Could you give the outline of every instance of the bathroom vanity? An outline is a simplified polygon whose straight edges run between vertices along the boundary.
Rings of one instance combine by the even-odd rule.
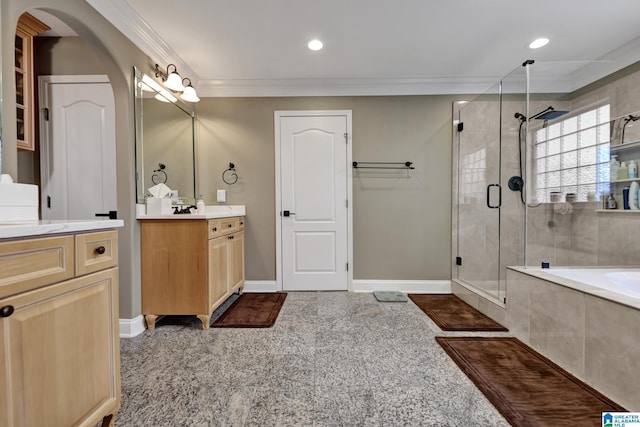
[[[120,387],[118,288],[118,240],[116,228],[124,226],[122,220],[82,221],[38,221],[26,223],[0,225],[0,385],[0,426],[54,425],[58,426],[110,424],[120,405],[121,392]]]
[[[142,310],[148,329],[154,329],[157,318],[163,315],[196,315],[202,322],[202,329],[208,329],[212,312],[234,292],[242,292],[244,285],[244,232],[245,206],[208,206],[205,214],[164,215],[137,215],[140,222],[141,244],[142,292]]]

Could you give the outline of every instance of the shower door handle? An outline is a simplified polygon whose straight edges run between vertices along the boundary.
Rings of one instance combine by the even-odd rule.
[[[487,187],[486,195],[486,199],[487,207],[492,209],[496,209],[501,207],[502,199],[502,192],[500,184],[489,184]],[[498,189],[498,204],[496,205],[491,205],[490,197],[491,191],[491,187],[497,187]]]

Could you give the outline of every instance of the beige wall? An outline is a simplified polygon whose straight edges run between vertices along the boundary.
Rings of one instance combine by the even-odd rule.
[[[197,104],[199,147],[199,188],[207,204],[215,204],[215,189],[227,189],[227,203],[247,205],[246,239],[246,280],[275,280],[275,220],[275,172],[274,110],[353,110],[353,161],[413,161],[417,168],[409,173],[359,172],[353,177],[354,279],[403,280],[450,279],[451,204],[450,200],[451,142],[450,109],[452,98],[445,96],[391,96],[384,97],[235,98],[206,98]],[[225,185],[220,177],[230,161],[235,163],[239,179],[235,185]]]
[[[136,65],[143,69],[151,69],[153,63],[136,47],[100,15],[85,0],[2,0],[1,4],[2,82],[3,103],[2,108],[3,147],[2,158],[4,172],[17,176],[18,158],[16,147],[15,107],[15,80],[13,76],[13,48],[16,23],[21,14],[33,7],[39,7],[61,19],[74,29],[95,55],[88,58],[78,58],[79,61],[99,59],[112,84],[116,107],[116,139],[118,206],[119,217],[124,219],[125,227],[119,231],[120,271],[120,318],[131,318],[140,313],[139,247],[137,224],[135,220],[134,138],[131,84],[132,66]],[[60,70],[54,61],[52,70]]]

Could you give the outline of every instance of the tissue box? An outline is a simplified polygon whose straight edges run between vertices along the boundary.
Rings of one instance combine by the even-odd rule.
[[[39,207],[39,195],[38,186],[29,184],[9,183],[0,183],[0,222],[8,222],[35,221],[39,220],[38,205]]]
[[[168,215],[172,214],[171,205],[171,199],[165,198],[147,197],[146,201],[147,207],[147,215]]]

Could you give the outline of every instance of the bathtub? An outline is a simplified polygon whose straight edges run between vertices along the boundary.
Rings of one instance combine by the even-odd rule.
[[[514,270],[592,295],[640,309],[640,268],[627,268],[611,267],[607,268],[595,267],[554,267],[547,269],[535,267],[510,267]]]

